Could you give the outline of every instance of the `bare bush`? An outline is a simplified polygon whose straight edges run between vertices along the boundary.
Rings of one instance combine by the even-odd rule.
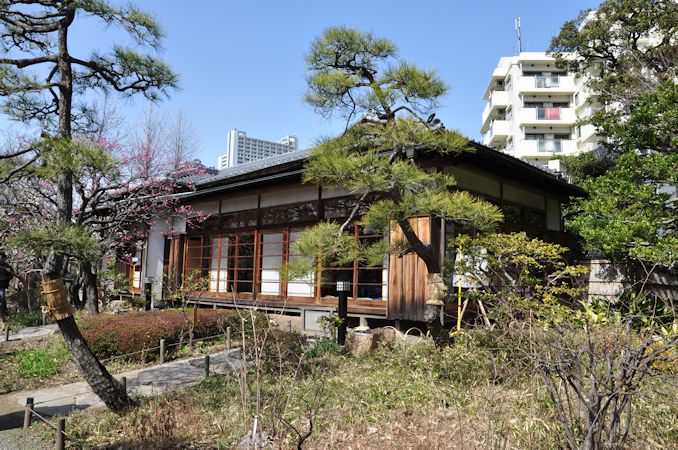
[[[624,448],[632,428],[634,413],[634,402],[642,393],[643,383],[646,378],[664,375],[658,366],[676,360],[675,348],[677,336],[661,339],[650,334],[641,337],[632,331],[631,322],[628,320],[619,325],[602,327],[585,326],[583,332],[574,328],[559,327],[532,340],[535,345],[532,356],[538,367],[564,435],[566,446],[572,449],[592,450]]]

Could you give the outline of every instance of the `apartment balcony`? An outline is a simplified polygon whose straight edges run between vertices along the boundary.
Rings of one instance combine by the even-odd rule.
[[[495,145],[506,140],[508,136],[512,134],[511,131],[511,122],[506,120],[492,120],[489,127],[488,131],[483,134],[482,144],[489,146]]]
[[[520,124],[553,125],[575,124],[576,120],[575,108],[545,107],[540,108],[521,108],[519,114]]]
[[[577,153],[577,144],[575,140],[555,139],[539,139],[537,140],[523,140],[516,143],[515,150],[516,156],[523,157],[547,157],[552,155],[569,154]]]
[[[580,134],[578,138],[579,142],[581,143],[589,141],[597,141],[598,139],[597,130],[595,126],[590,124],[580,125],[579,131],[580,129]]]
[[[576,89],[574,76],[566,75],[552,75],[548,76],[524,76],[520,78],[518,86],[520,92],[543,93],[574,93]]]
[[[509,93],[505,91],[492,91],[490,95],[487,103],[484,109],[482,116],[482,120],[483,128],[486,128],[488,126],[487,122],[492,112],[499,108],[504,108],[508,107],[511,103],[510,102]]]

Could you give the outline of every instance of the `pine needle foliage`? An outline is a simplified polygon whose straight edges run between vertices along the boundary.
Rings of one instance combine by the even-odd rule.
[[[380,264],[390,248],[384,243],[362,248],[342,232],[350,222],[360,220],[367,228],[388,234],[395,226],[402,227],[407,243],[398,243],[398,252],[414,252],[424,260],[430,273],[440,273],[440,261],[433,247],[423,242],[412,229],[408,219],[420,216],[431,216],[454,221],[470,232],[490,230],[503,217],[496,207],[467,193],[454,190],[454,179],[449,175],[420,167],[416,159],[423,154],[454,155],[469,150],[467,139],[458,132],[445,129],[432,112],[448,89],[434,70],[424,70],[399,58],[396,46],[389,40],[346,27],[335,27],[327,30],[313,42],[307,57],[308,69],[306,101],[324,116],[340,115],[347,120],[346,131],[339,136],[321,140],[313,150],[304,170],[304,182],[346,189],[356,197],[357,203],[351,215],[343,224],[323,223],[308,230],[294,246],[294,250],[319,264],[341,265],[353,259]]]

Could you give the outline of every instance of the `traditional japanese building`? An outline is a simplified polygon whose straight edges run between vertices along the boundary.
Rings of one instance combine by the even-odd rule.
[[[142,262],[140,274],[132,272],[132,280],[138,287],[142,278],[152,283],[153,296],[156,302],[193,273],[208,279],[207,288],[195,293],[194,301],[224,306],[255,307],[265,310],[304,314],[337,308],[336,280],[340,278],[353,280],[349,302],[349,316],[376,319],[422,321],[425,306],[426,270],[422,261],[415,255],[385,257],[381,267],[368,267],[356,261],[351,267],[327,268],[300,278],[286,280],[280,269],[296,257],[291,246],[305,228],[324,220],[344,221],[354,206],[354,196],[345,190],[302,183],[301,178],[308,151],[298,151],[227,169],[195,180],[195,191],[176,194],[197,213],[208,214],[208,218],[196,227],[186,227],[185,223],[166,224],[157,222],[137,259]],[[575,241],[562,230],[562,208],[571,196],[583,196],[585,192],[554,175],[520,160],[472,141],[470,151],[455,155],[418,155],[416,162],[424,167],[453,174],[458,187],[500,206],[506,219],[500,227],[505,231],[525,231],[530,235],[572,247]],[[432,243],[440,249],[441,259],[445,256],[447,242],[454,232],[454,227],[435,218],[419,217],[412,219],[416,231],[425,243]],[[358,222],[352,225],[356,243],[391,238],[366,231]]]

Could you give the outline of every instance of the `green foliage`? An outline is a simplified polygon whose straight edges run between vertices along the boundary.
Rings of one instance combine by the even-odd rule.
[[[317,319],[317,323],[322,330],[328,335],[332,337],[336,336],[337,329],[342,325],[344,321],[336,314],[330,314],[326,315],[322,315]]]
[[[257,356],[261,358],[265,372],[272,373],[279,373],[283,371],[291,373],[298,369],[300,364],[305,357],[306,336],[297,332],[290,332],[277,329],[270,329],[265,331],[259,330],[257,334],[258,342],[254,345],[249,345],[246,349],[252,357]],[[257,347],[260,350],[252,350]],[[253,355],[256,351],[258,355]]]
[[[339,353],[339,347],[335,339],[325,338],[321,338],[314,342],[306,352],[306,357],[310,359],[317,358],[325,356]]]
[[[675,310],[671,302],[645,293],[625,292],[614,303],[604,299],[594,299],[590,301],[582,302],[583,309],[577,312],[577,317],[584,323],[594,325],[610,324],[619,325],[624,321],[628,321],[633,327],[643,333],[659,333],[660,336],[669,337],[678,333],[678,324]]]
[[[568,320],[571,316],[571,307],[576,306],[585,293],[577,281],[588,271],[585,267],[568,265],[564,255],[569,251],[566,247],[545,242],[537,238],[529,238],[525,232],[508,234],[498,233],[490,233],[474,237],[463,235],[457,237],[453,243],[463,256],[461,265],[454,261],[446,261],[446,273],[462,274],[465,282],[476,287],[466,294],[470,299],[477,297],[489,303],[493,308],[492,314],[500,322],[519,320],[529,317],[535,317],[549,323],[557,323]]]
[[[53,250],[60,254],[74,257],[81,261],[88,261],[95,262],[103,255],[98,241],[90,231],[81,226],[59,223],[52,223],[19,231],[9,242],[10,247],[24,250],[41,259]]]
[[[376,448],[386,442],[398,448],[449,447],[451,443],[468,448],[501,448],[508,442],[516,448],[561,448],[565,442],[562,428],[556,424],[557,417],[540,378],[539,368],[528,358],[536,354],[548,355],[556,352],[554,330],[527,330],[478,331],[458,336],[451,347],[438,348],[429,341],[378,349],[372,353],[356,358],[340,353],[322,351],[319,370],[303,372],[295,381],[288,372],[268,371],[262,374],[260,389],[244,391],[254,398],[258,392],[262,400],[259,423],[268,432],[283,400],[288,405],[285,419],[300,422],[308,410],[308,393],[319,395],[324,405],[313,419],[314,431],[308,443],[310,447],[346,448],[347,443],[360,448]],[[183,439],[182,446],[187,447],[215,443],[227,448],[235,447],[246,431],[243,426],[242,386],[233,374],[211,376],[198,385],[162,396],[152,402],[141,401],[142,412],[137,416],[119,416],[107,411],[75,413],[68,418],[73,440],[91,446],[132,445],[139,416],[151,421],[155,414],[175,416],[174,436]],[[674,448],[678,413],[675,383],[646,379],[634,394],[634,415],[627,444],[628,448],[645,448],[650,441],[658,448]],[[279,427],[272,446],[282,448],[294,448],[297,435]],[[610,348],[611,327],[605,326],[596,331],[595,344],[598,349]],[[586,338],[579,329],[577,338],[567,342],[586,344]],[[166,419],[160,419],[145,427],[161,427]],[[466,425],[462,433],[455,432],[461,424]],[[323,390],[318,391],[318,379],[322,384]]]
[[[616,149],[628,151],[639,149],[641,150],[674,151],[678,150],[678,84],[673,80],[666,80],[655,89],[640,96],[630,104],[628,112],[616,109],[597,111],[590,120],[598,126],[601,134],[610,137],[610,144]]]
[[[307,78],[308,89],[305,100],[323,115],[330,116],[339,111],[350,117],[357,113],[371,109],[386,110],[393,107],[404,100],[417,111],[425,113],[437,106],[437,100],[446,92],[447,87],[434,71],[421,70],[415,66],[399,60],[396,45],[385,38],[377,38],[370,33],[363,33],[357,30],[345,27],[334,27],[326,30],[312,44],[306,58],[310,74]]]
[[[28,327],[33,327],[42,325],[42,315],[41,311],[20,311],[15,314],[11,315],[6,318],[6,321],[11,328],[14,329]]]
[[[313,267],[320,265],[324,267],[331,265],[342,265],[352,262],[357,255],[353,238],[347,234],[339,234],[339,227],[336,223],[322,222],[306,230],[292,245],[293,254],[305,255],[305,258],[294,258],[289,262],[288,269],[293,279],[314,271]]]
[[[69,359],[70,356],[62,341],[53,341],[49,347],[42,349],[37,349],[26,352],[22,352],[17,355],[20,370],[24,375],[29,377],[44,378],[53,376],[59,372]]]
[[[657,263],[666,267],[675,267],[678,257],[678,237],[676,233],[676,206],[669,201],[671,195],[658,191],[665,186],[675,186],[678,181],[678,154],[671,154],[627,152],[619,157],[614,168],[601,176],[585,180],[582,185],[591,193],[588,198],[575,199],[567,211],[573,217],[566,223],[569,229],[578,233],[584,238],[586,249],[616,261],[636,259]]]
[[[116,267],[116,261],[113,257],[107,260],[105,265],[98,270],[97,277],[100,288],[103,289],[104,293],[103,297],[106,298],[117,295],[121,293],[129,291],[129,277],[124,273],[119,272]]]
[[[590,122],[597,126],[599,132],[608,137],[611,148],[615,150],[652,149],[660,151],[675,151],[676,147],[676,61],[678,57],[678,41],[675,36],[678,29],[678,6],[674,0],[606,0],[599,6],[594,16],[589,15],[589,10],[582,11],[577,18],[564,24],[560,32],[551,42],[550,50],[556,57],[558,64],[588,78],[586,84],[592,95],[593,103],[605,107],[590,118]]]
[[[360,213],[365,227],[387,234],[396,225],[407,228],[408,219],[419,216],[433,216],[452,221],[469,230],[484,231],[491,228],[503,218],[498,208],[467,193],[451,192],[455,180],[447,174],[422,169],[415,161],[417,154],[432,153],[450,155],[469,150],[467,140],[457,132],[447,130],[439,124],[434,126],[433,115],[426,121],[419,115],[431,112],[447,89],[434,71],[422,70],[411,64],[398,59],[395,45],[387,40],[344,27],[335,27],[327,30],[315,40],[307,57],[309,71],[306,101],[326,116],[341,112],[347,119],[347,129],[339,137],[323,139],[314,149],[304,169],[304,182],[347,189],[359,199],[351,219],[355,221]],[[340,227],[330,224],[322,224],[307,231],[302,243],[295,248],[307,258],[306,263],[342,265],[354,259],[362,259],[379,265],[388,251],[384,243],[363,249],[356,248],[352,237],[343,235]],[[437,271],[433,247],[425,244],[413,233],[407,233],[408,248],[424,259],[431,270]],[[360,112],[368,113],[357,123],[349,123]]]
[[[68,3],[56,2],[41,2],[41,9],[29,15],[25,11],[33,6],[31,1],[17,1],[3,6],[3,18],[0,22],[3,37],[0,43],[6,54],[0,61],[0,94],[6,98],[2,110],[15,119],[23,122],[40,121],[42,126],[54,126],[58,115],[67,106],[55,107],[52,96],[48,92],[58,80],[47,65],[52,65],[56,69],[60,57],[68,58],[67,62],[73,69],[72,86],[61,86],[80,94],[89,89],[113,90],[124,95],[141,93],[151,100],[157,100],[170,89],[177,88],[178,77],[160,57],[139,52],[144,48],[159,50],[163,33],[157,22],[150,16],[132,5],[120,6],[104,0],[80,0]],[[95,52],[88,58],[78,58],[73,55],[61,55],[57,46],[56,32],[59,28],[58,23],[70,24],[81,15],[100,20],[105,25],[112,25],[123,30],[134,40],[135,48],[113,47],[113,51],[106,54]],[[45,70],[33,70],[40,64]]]
[[[565,165],[567,173],[574,184],[581,184],[585,179],[602,175],[614,166],[614,159],[606,155],[600,155],[595,152],[585,152],[577,155],[560,156],[559,159],[563,161]]]

